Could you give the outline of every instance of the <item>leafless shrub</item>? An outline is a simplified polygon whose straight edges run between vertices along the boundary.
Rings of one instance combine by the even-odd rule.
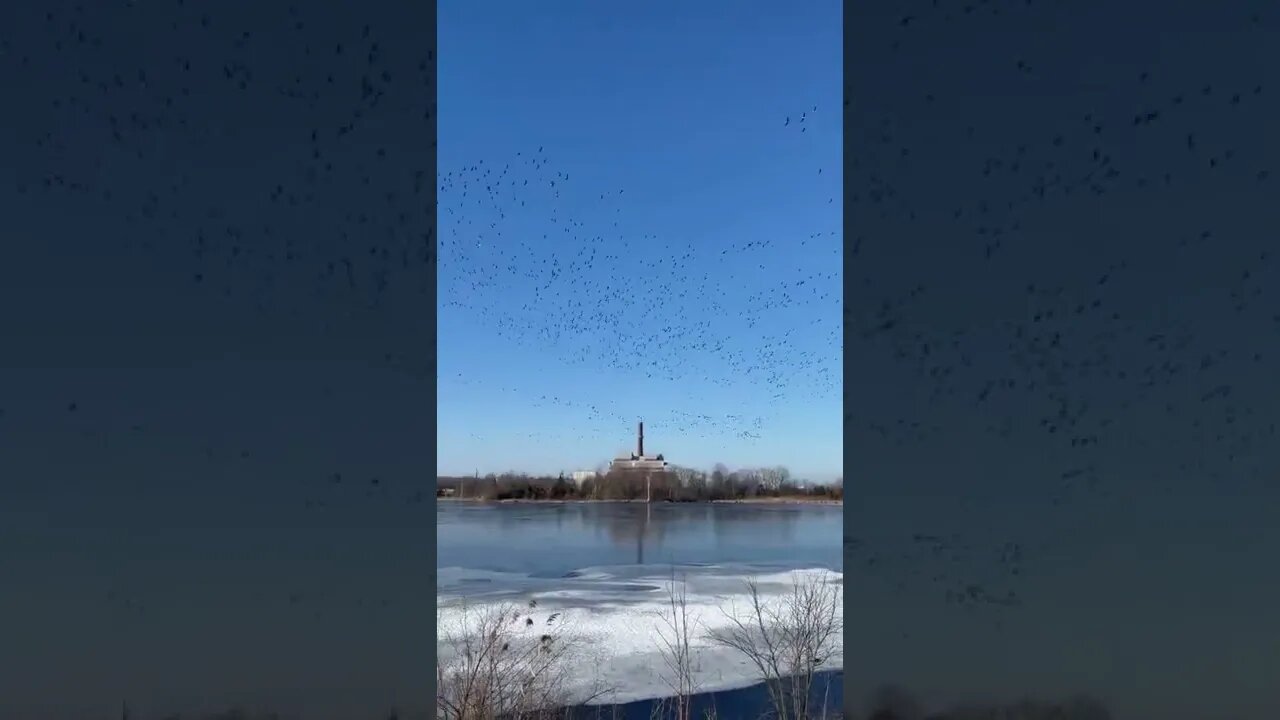
[[[833,583],[805,580],[794,576],[790,592],[771,602],[762,597],[758,583],[753,580],[747,582],[749,605],[744,614],[734,607],[725,612],[729,626],[712,632],[709,637],[715,643],[738,652],[749,660],[765,683],[775,716],[780,720],[811,720],[815,712],[826,714],[825,702],[819,708],[811,707],[813,684],[817,668],[836,648],[842,629],[839,587]]]
[[[463,611],[463,628],[445,639],[454,653],[444,663],[437,658],[437,719],[446,720],[547,720],[568,715],[568,707],[575,703],[589,702],[597,696],[574,698],[569,691],[575,644],[554,622],[555,614],[548,618],[534,617],[532,603],[528,609],[505,605],[490,607],[478,612]],[[535,624],[538,632],[520,631]]]
[[[686,584],[684,577],[677,581],[673,570],[671,579],[668,585],[668,605],[660,615],[663,625],[657,632],[659,648],[665,667],[661,674],[672,693],[670,697],[655,701],[651,715],[655,719],[692,720],[691,702],[698,689],[694,681],[693,632],[687,603]]]

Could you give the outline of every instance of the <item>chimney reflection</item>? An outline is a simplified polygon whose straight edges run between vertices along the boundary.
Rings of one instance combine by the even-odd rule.
[[[634,546],[636,564],[645,564],[646,559],[655,560],[654,549],[667,550],[679,557],[681,543],[704,543],[708,540],[724,541],[738,535],[766,533],[775,541],[785,541],[795,537],[801,512],[787,508],[765,508],[739,504],[618,503],[606,505],[579,506],[586,524],[602,523],[610,540],[617,546]],[[670,560],[664,556],[655,558],[663,563]]]

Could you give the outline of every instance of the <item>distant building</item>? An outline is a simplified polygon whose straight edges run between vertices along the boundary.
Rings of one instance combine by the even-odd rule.
[[[644,442],[643,421],[638,424],[637,451],[629,456],[616,458],[610,462],[610,469],[618,470],[666,471],[668,464],[661,453],[655,456],[645,456],[644,451]]]
[[[581,470],[572,472],[572,479],[579,487],[587,480],[594,480],[597,476],[597,472],[593,470]]]
[[[645,502],[650,502],[652,498],[651,482],[654,474],[666,472],[668,465],[662,454],[654,456],[647,456],[644,452],[644,442],[643,421],[638,424],[637,439],[637,451],[626,457],[618,457],[610,462],[610,471],[637,472],[645,477]]]

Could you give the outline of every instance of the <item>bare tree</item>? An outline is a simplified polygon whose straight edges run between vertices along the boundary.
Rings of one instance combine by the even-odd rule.
[[[817,669],[834,651],[842,631],[839,585],[826,581],[806,581],[794,576],[790,592],[771,604],[762,597],[758,584],[753,580],[748,580],[749,607],[744,615],[733,608],[724,613],[730,621],[728,627],[710,633],[712,641],[740,653],[752,663],[764,682],[778,720],[809,720],[814,679]]]
[[[691,709],[692,697],[698,692],[693,676],[694,664],[691,621],[688,610],[685,577],[676,582],[674,567],[668,587],[668,607],[660,613],[664,627],[657,629],[659,650],[665,665],[662,677],[673,694],[668,702],[655,703],[655,712],[664,718],[670,716],[677,720],[692,720]]]
[[[772,492],[777,492],[790,478],[790,473],[788,469],[782,466],[778,466],[770,468],[764,468],[756,472],[763,487]]]
[[[691,485],[694,478],[698,473],[696,469],[680,466],[675,466],[672,470],[680,486],[688,488]]]
[[[703,471],[695,471],[689,479],[688,485],[688,489],[693,498],[706,498],[708,494],[707,474]]]
[[[716,463],[713,468],[711,478],[712,483],[718,487],[723,486],[729,479],[730,472],[727,466],[722,463]]]

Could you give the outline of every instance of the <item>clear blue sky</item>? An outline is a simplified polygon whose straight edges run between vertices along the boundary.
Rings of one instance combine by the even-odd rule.
[[[515,470],[543,472],[592,468],[632,446],[636,421],[646,422],[646,450],[687,466],[784,464],[797,475],[825,481],[841,474],[841,5],[833,0],[813,3],[717,2],[453,2],[440,4],[439,133],[439,473],[446,474]]]

